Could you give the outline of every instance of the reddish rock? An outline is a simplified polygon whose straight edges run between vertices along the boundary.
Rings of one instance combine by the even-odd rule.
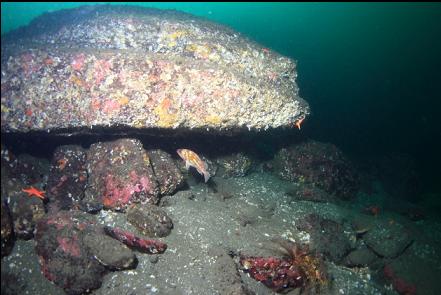
[[[144,253],[153,254],[163,253],[167,249],[167,245],[161,241],[149,239],[145,239],[135,236],[132,232],[124,231],[118,228],[114,228],[107,226],[103,229],[108,235],[114,238],[132,248]]]
[[[101,278],[106,272],[106,268],[97,261],[91,258],[90,254],[85,248],[82,243],[82,236],[85,229],[89,227],[93,226],[93,222],[87,218],[86,213],[82,213],[69,211],[60,211],[59,213],[49,216],[41,221],[37,224],[35,241],[37,254],[40,258],[41,269],[46,278],[65,290],[67,294],[80,294],[89,289],[95,289],[101,287]]]
[[[109,60],[103,59],[99,59],[101,60],[97,60],[94,64],[94,76],[96,85],[99,85],[105,78],[109,73],[109,72],[112,67],[111,63]]]
[[[109,237],[104,233],[102,227],[96,224],[92,215],[79,211],[59,211],[48,216],[37,223],[35,240],[36,244],[35,248],[40,260],[41,270],[46,278],[65,290],[67,294],[79,294],[101,287],[102,276],[110,270],[133,268],[136,264],[136,258],[132,252],[122,244],[114,240],[109,241]]]
[[[101,142],[91,145],[87,155],[87,164],[89,176],[88,185],[85,198],[88,203],[100,203],[106,208],[114,210],[125,210],[129,204],[141,202],[145,203],[154,204],[158,203],[159,189],[150,164],[150,160],[140,141],[135,139],[120,139],[112,142]]]

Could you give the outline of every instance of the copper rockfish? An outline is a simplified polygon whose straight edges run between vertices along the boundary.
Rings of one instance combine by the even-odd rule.
[[[180,157],[185,161],[186,169],[189,169],[191,165],[192,166],[201,174],[204,176],[205,183],[209,180],[210,176],[209,172],[207,170],[207,164],[194,152],[190,150],[186,149],[178,149],[177,152]]]

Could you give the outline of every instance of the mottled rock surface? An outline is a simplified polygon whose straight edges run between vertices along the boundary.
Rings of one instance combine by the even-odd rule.
[[[183,176],[178,167],[173,159],[170,154],[158,149],[159,150],[149,150],[148,153],[159,187],[161,195],[168,195],[174,193],[177,189],[183,185],[184,181]]]
[[[159,190],[150,162],[149,156],[143,148],[142,144],[139,140],[133,139],[120,139],[115,141],[92,144],[87,154],[87,166],[89,177],[85,197],[85,201],[89,203],[100,203],[106,208],[117,210],[125,210],[128,205],[132,203],[143,202],[154,204],[158,203]]]
[[[228,254],[225,250],[219,247],[214,247],[209,249],[208,255],[214,258],[213,268],[213,272],[220,274],[214,282],[216,288],[221,294],[242,295],[251,294],[251,292],[245,288],[240,276],[237,266],[233,260]]]
[[[143,253],[154,254],[163,253],[167,248],[167,244],[161,241],[152,239],[147,239],[137,236],[131,232],[123,230],[120,228],[115,228],[108,226],[104,226],[104,232],[111,237],[121,242],[126,245],[132,249],[136,250]]]
[[[59,209],[67,210],[75,207],[80,208],[80,203],[84,196],[84,192],[87,184],[86,155],[86,151],[82,147],[73,145],[66,145],[57,148],[54,153],[51,164],[51,168],[48,179],[47,188],[47,197],[49,198],[51,206],[55,206]]]
[[[133,268],[136,264],[137,260],[135,255],[129,248],[118,241],[100,232],[96,233],[89,234],[83,234],[83,243],[90,253],[94,253],[94,258],[100,262],[104,266],[112,270],[119,270]]]
[[[335,263],[340,263],[345,256],[351,251],[352,246],[348,237],[344,232],[344,228],[341,224],[329,219],[324,218],[316,214],[312,213],[299,220],[296,224],[298,229],[310,233],[311,237],[311,241],[313,248]]]
[[[8,255],[11,251],[14,244],[14,236],[12,224],[12,220],[10,214],[9,209],[4,199],[4,197],[2,194],[1,199],[1,257]]]
[[[309,140],[309,141],[282,149],[276,154],[272,163],[274,171],[281,179],[314,185],[339,198],[345,199],[349,199],[354,197],[360,186],[358,173],[351,162],[335,145]]]
[[[222,131],[275,128],[282,126],[294,127],[294,123],[309,114],[309,106],[300,96],[296,81],[297,73],[295,61],[261,46],[228,28],[184,13],[126,6],[84,6],[77,8],[47,13],[32,21],[30,25],[2,36],[1,131],[6,132],[49,131],[61,134],[93,132],[101,128],[148,129],[198,129],[204,131],[208,128]]]
[[[377,260],[378,260],[378,256],[375,255],[368,247],[364,246],[361,247],[349,253],[344,259],[344,264],[350,267],[364,267],[368,266]]]
[[[92,215],[79,211],[60,211],[40,220],[37,225],[35,240],[36,244],[35,249],[40,258],[41,270],[46,278],[65,290],[67,294],[81,294],[89,290],[101,287],[102,277],[109,270],[126,269],[136,266],[136,257],[126,246],[106,235],[101,226],[97,225]]]
[[[128,209],[127,214],[127,219],[130,223],[136,227],[145,235],[151,237],[163,237],[167,236],[170,232],[173,226],[172,220],[168,216],[166,212],[159,207],[153,205],[145,206],[141,206],[137,205],[132,207]]]
[[[85,230],[93,226],[93,222],[87,217],[86,213],[61,211],[58,214],[52,215],[40,221],[37,226],[35,239],[36,243],[36,251],[40,258],[41,270],[47,279],[65,290],[67,294],[80,294],[89,289],[95,289],[101,287],[101,278],[106,272],[105,267],[96,260],[91,258],[90,254],[82,242],[84,229]]]
[[[316,186],[309,184],[299,184],[301,185],[290,187],[286,192],[286,194],[291,197],[295,200],[305,201],[318,202],[334,202],[338,199],[335,196],[328,193],[321,189]]]
[[[13,222],[13,229],[15,234],[17,238],[28,239],[32,238],[33,236],[36,223],[45,215],[45,209],[42,200],[33,196],[29,197],[27,193],[23,192],[10,192],[10,200],[8,206],[9,207]]]
[[[49,162],[45,159],[32,156],[28,154],[20,154],[16,156],[2,144],[1,157],[2,176],[5,179],[12,180],[12,182],[2,182],[2,186],[5,185],[9,189],[15,190],[17,184],[24,185],[44,186],[45,182],[47,181],[47,177],[49,170]]]
[[[226,178],[229,177],[242,177],[246,175],[251,169],[253,164],[253,160],[247,155],[240,152],[238,153],[222,157],[215,160],[220,167],[220,175]]]
[[[396,222],[383,221],[377,223],[373,228],[369,230],[363,238],[366,243],[374,252],[383,257],[389,258],[393,258],[398,256],[409,246],[413,239],[408,229],[400,223]]]

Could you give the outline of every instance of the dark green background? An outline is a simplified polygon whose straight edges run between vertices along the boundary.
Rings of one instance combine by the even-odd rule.
[[[228,25],[267,46],[298,61],[300,93],[312,106],[312,116],[307,119],[302,130],[307,136],[320,140],[335,143],[347,153],[360,156],[404,152],[414,155],[419,161],[424,177],[436,185],[440,180],[441,94],[441,3],[149,3],[135,4],[160,8],[172,8],[195,14]],[[16,27],[27,24],[31,19],[46,11],[68,8],[90,3],[1,3],[1,16],[2,34]]]

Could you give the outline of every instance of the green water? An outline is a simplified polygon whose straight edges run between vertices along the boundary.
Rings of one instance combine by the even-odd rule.
[[[300,94],[311,104],[312,116],[306,121],[302,130],[309,137],[334,143],[347,152],[360,155],[393,152],[397,151],[410,153],[419,158],[423,168],[429,176],[440,171],[433,163],[441,163],[439,152],[440,142],[441,78],[441,3],[238,3],[126,3],[159,8],[176,9],[204,17],[230,26],[270,48],[298,60]],[[75,7],[88,3],[1,3],[2,34],[27,23],[42,12]]]

